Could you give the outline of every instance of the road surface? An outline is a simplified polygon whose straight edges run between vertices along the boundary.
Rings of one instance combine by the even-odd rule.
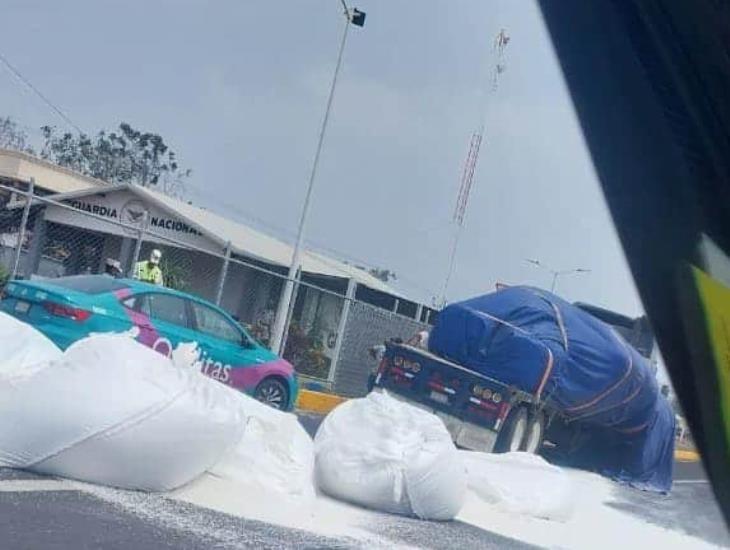
[[[124,506],[60,481],[23,472],[0,469],[0,545],[4,550],[25,549],[118,549],[277,548],[352,548],[363,543],[345,538],[331,538],[234,517],[148,494],[103,490],[121,495]],[[730,547],[730,539],[699,463],[679,464],[675,472],[677,483],[671,495],[665,497],[621,488],[620,497],[611,505],[648,522],[691,535],[719,545]],[[429,549],[466,548],[530,548],[527,544],[459,522],[434,523],[380,514],[378,520],[367,528],[387,547],[402,545]],[[300,416],[302,423],[312,434],[320,421],[317,417]]]

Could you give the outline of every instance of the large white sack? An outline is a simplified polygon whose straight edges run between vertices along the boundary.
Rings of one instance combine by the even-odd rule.
[[[176,368],[169,359],[125,336],[105,334],[89,337],[74,344],[61,356],[17,383],[0,385],[0,459],[4,465],[119,487],[160,491],[172,489],[186,483],[217,463],[227,450],[244,436],[245,415],[237,392],[197,372]]]
[[[274,491],[282,495],[299,499],[309,500],[315,497],[313,478],[314,460],[314,451],[312,439],[299,422],[295,415],[276,410],[246,395],[240,394],[241,403],[247,417],[244,432],[239,441],[209,470],[211,474],[234,481],[238,484],[265,491]]]
[[[190,483],[169,494],[173,498],[239,516],[303,528],[308,528],[306,519],[313,514],[317,504],[313,481],[314,454],[312,440],[293,414],[278,411],[242,394],[241,399],[247,415],[246,425],[243,437],[213,467]]]
[[[313,478],[314,460],[313,442],[294,414],[280,411],[266,405],[243,393],[237,393],[239,404],[246,419],[243,434],[239,441],[230,448],[222,459],[207,472],[214,477],[250,491],[275,492],[284,497],[307,501],[315,497]],[[199,373],[201,369],[199,350],[196,343],[182,343],[173,350],[171,357],[173,364],[178,368]],[[212,486],[209,475],[205,483]]]
[[[466,492],[466,477],[463,463],[442,421],[432,414],[392,398],[386,394],[373,392],[365,398],[350,400],[338,406],[324,419],[315,437],[315,477],[319,488],[325,493],[336,498],[386,512],[417,516],[424,519],[450,520],[460,511]]]
[[[560,468],[550,464],[538,455],[521,452],[516,452],[501,454],[490,454],[466,451],[459,451],[467,470],[469,489],[484,501],[503,511],[563,522],[568,520],[573,515],[575,498],[574,486],[569,476]]]
[[[0,383],[11,377],[19,376],[41,366],[51,360],[59,358],[62,354],[61,350],[46,337],[34,328],[0,311]]]

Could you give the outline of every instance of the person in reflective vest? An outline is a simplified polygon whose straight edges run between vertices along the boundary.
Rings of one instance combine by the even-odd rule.
[[[161,259],[162,254],[160,250],[154,249],[152,251],[149,259],[136,263],[134,278],[144,282],[151,283],[157,285],[163,285],[163,274],[159,264]]]

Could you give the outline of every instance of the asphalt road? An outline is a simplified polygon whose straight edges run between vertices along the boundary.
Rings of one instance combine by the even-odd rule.
[[[104,489],[117,495],[111,501],[83,491],[69,490],[56,481],[26,473],[0,469],[0,548],[7,550],[25,549],[32,550],[56,549],[60,550],[99,549],[111,550],[204,549],[272,548],[283,549],[321,548],[332,549],[364,547],[361,541],[323,537],[306,532],[238,518],[148,494]],[[372,534],[383,541],[383,548],[391,548],[399,544],[420,548],[495,548],[516,549],[531,548],[529,545],[458,522],[434,523],[380,514],[380,520],[372,526]],[[124,501],[123,507],[115,503]]]
[[[103,489],[116,497],[111,499],[74,488],[55,480],[17,471],[0,469],[0,549],[115,549],[280,548],[354,548],[363,543],[353,540],[322,537],[310,533],[238,518],[177,502],[156,495]],[[613,505],[627,513],[636,515],[649,522],[699,537],[716,544],[730,547],[730,540],[699,463],[678,465],[675,474],[677,483],[672,494],[666,497],[625,489]],[[526,544],[459,522],[435,523],[379,514],[370,529],[388,548],[401,544],[413,547],[434,549],[461,548],[528,548]],[[312,434],[320,421],[317,417],[301,416],[302,423]]]
[[[647,522],[696,537],[717,545],[730,548],[730,534],[715,499],[710,483],[700,462],[675,462],[673,471],[674,485],[670,495],[661,495],[636,490],[626,487],[617,486],[617,501],[609,505],[637,517]],[[322,418],[316,415],[300,415],[300,421],[310,435],[314,436]]]
[[[629,488],[619,488],[621,499],[609,505],[643,519],[645,521],[670,529],[682,532],[720,546],[730,547],[730,534],[717,504],[710,484],[700,462],[674,462],[674,484],[670,495],[661,495],[633,490]]]

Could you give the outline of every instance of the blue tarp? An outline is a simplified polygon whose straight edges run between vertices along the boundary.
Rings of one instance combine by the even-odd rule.
[[[658,390],[657,382],[647,360],[626,343],[613,329],[588,313],[545,291],[525,286],[509,288],[448,306],[441,312],[429,338],[430,351],[475,371],[548,399],[561,411],[569,424],[582,428],[593,443],[583,447],[580,464],[640,488],[665,492],[671,488],[674,445],[675,418],[670,406]]]

